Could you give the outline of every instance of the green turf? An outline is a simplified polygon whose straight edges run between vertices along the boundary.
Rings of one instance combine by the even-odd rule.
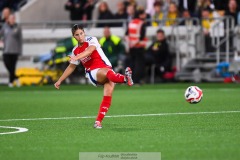
[[[117,85],[114,94],[111,108],[108,113],[108,116],[119,115],[131,115],[150,114],[173,113],[208,112],[212,113],[181,115],[175,114],[156,116],[111,117],[104,118],[103,129],[99,130],[93,129],[93,123],[102,97],[102,87],[96,88],[89,86],[80,85],[74,86],[62,86],[60,91],[56,90],[51,86],[34,87],[8,88],[4,86],[0,86],[0,126],[24,127],[30,130],[23,133],[4,135],[0,135],[0,160],[11,160],[16,159],[33,160],[75,160],[79,159],[79,152],[161,152],[162,160],[184,160],[188,159],[197,160],[238,160],[240,156],[240,93],[239,85],[235,84],[196,84],[203,89],[204,95],[203,100],[198,104],[188,104],[184,99],[183,95],[186,88],[191,84],[186,83],[184,84],[171,84],[149,85],[129,88],[125,86]],[[34,118],[60,118],[62,117],[87,117],[85,118],[61,119],[48,119],[28,120]],[[0,133],[15,131],[14,129],[0,128]],[[24,121],[22,120],[2,121],[11,119],[29,119]],[[225,113],[222,111],[239,111],[234,113]]]

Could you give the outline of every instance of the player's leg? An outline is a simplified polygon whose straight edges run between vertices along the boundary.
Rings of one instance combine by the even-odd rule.
[[[103,84],[105,83],[107,79],[110,81],[111,81],[115,83],[126,83],[130,86],[134,85],[133,84],[132,77],[132,72],[130,68],[128,67],[127,66],[125,73],[125,75],[119,74],[120,73],[116,73],[112,70],[107,68],[102,68],[98,70],[97,75],[97,79],[98,83]]]
[[[96,128],[101,129],[102,127],[101,123],[103,119],[108,111],[111,105],[112,98],[112,94],[114,90],[115,83],[111,81],[108,80],[104,85],[104,89],[103,92],[104,94],[101,105],[100,106],[97,118],[96,119],[96,123],[95,121],[94,128]]]

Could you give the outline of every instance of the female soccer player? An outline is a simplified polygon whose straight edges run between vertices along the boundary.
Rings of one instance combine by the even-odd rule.
[[[113,90],[114,90],[115,83],[127,83],[127,85],[131,86],[133,85],[132,76],[132,71],[128,66],[125,71],[125,75],[113,72],[111,64],[108,59],[103,52],[98,41],[96,37],[91,37],[85,36],[84,30],[82,26],[76,24],[72,28],[72,34],[74,38],[78,41],[78,45],[73,48],[72,53],[70,57],[70,63],[68,67],[67,67],[62,75],[59,79],[54,85],[56,89],[59,89],[62,82],[75,70],[76,66],[81,63],[84,67],[86,72],[86,76],[89,80],[94,86],[103,85],[104,94],[102,102],[95,122],[94,127],[95,128],[101,129],[102,127],[101,123],[111,104]]]

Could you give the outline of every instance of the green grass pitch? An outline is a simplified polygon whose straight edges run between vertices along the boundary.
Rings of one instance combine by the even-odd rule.
[[[8,134],[0,135],[0,160],[79,160],[79,152],[161,152],[161,156],[162,160],[232,160],[239,160],[240,156],[240,89],[238,84],[209,84],[207,83],[197,84],[203,91],[203,100],[198,104],[188,104],[184,99],[184,92],[187,87],[194,84],[186,83],[181,84],[170,84],[146,85],[139,87],[130,87],[117,85],[115,89],[111,108],[103,122],[103,129],[99,130],[94,129],[93,125],[102,97],[102,88],[82,85],[63,85],[60,90],[55,90],[53,86],[10,88],[4,86],[0,86],[0,126],[6,126],[28,128],[27,132],[12,134]],[[12,132],[17,130],[9,128],[0,128],[0,133]]]

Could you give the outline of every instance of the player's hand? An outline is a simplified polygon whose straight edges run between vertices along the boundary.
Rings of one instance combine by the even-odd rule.
[[[60,89],[61,82],[59,81],[57,81],[54,85],[54,86],[56,89]]]
[[[77,61],[78,59],[77,60],[76,56],[69,56],[70,59],[69,62],[73,61]]]

